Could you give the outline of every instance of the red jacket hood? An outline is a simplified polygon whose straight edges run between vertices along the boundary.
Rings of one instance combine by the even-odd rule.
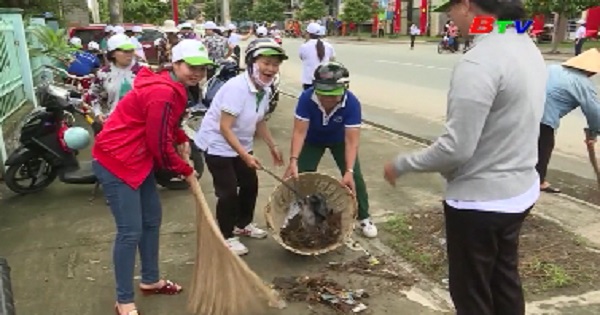
[[[134,88],[137,89],[145,88],[155,86],[160,86],[164,87],[166,85],[172,87],[182,98],[187,99],[187,91],[184,85],[181,83],[173,80],[169,71],[163,71],[159,73],[156,73],[145,67],[143,67],[138,73],[134,81]]]

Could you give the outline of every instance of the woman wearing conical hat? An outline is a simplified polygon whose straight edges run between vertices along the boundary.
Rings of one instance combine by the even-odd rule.
[[[555,142],[555,133],[559,126],[560,119],[578,107],[580,107],[587,121],[591,137],[585,140],[589,145],[596,142],[595,138],[600,132],[600,100],[595,85],[590,78],[600,72],[600,49],[594,48],[568,60],[560,65],[549,65],[548,70],[548,77],[544,112],[540,127],[540,131],[538,147],[538,163],[536,167],[540,177],[540,189],[545,192],[552,193],[560,193],[559,189],[551,186],[546,180],[546,173]]]

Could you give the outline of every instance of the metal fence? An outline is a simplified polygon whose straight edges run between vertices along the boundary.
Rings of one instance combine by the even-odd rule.
[[[30,102],[37,107],[34,90],[34,75],[39,76],[41,72],[42,59],[31,61],[29,60],[28,43],[35,45],[35,40],[31,38],[28,41],[22,15],[22,10],[18,9],[10,9],[0,8],[0,117],[0,129],[6,119],[8,117],[26,103]],[[0,130],[0,172],[3,172],[3,168],[7,155],[3,132]],[[31,63],[35,64],[36,68],[32,69]],[[35,21],[38,24],[42,21]]]

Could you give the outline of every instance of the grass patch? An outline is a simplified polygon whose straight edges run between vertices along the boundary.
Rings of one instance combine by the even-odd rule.
[[[562,294],[576,294],[600,288],[600,254],[590,249],[585,241],[579,237],[565,230],[555,223],[530,215],[525,222],[521,233],[520,256],[520,271],[525,291],[530,299],[544,298]],[[382,241],[412,264],[432,280],[439,283],[447,277],[447,260],[445,244],[444,218],[441,210],[436,212],[423,212],[394,216],[383,225]]]

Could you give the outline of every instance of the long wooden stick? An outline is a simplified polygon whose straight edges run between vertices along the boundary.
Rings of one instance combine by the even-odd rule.
[[[588,153],[588,157],[592,166],[593,169],[596,175],[597,181],[599,187],[600,189],[600,171],[597,160],[595,150],[595,145],[594,143],[590,143],[586,141],[586,146]],[[589,129],[585,127],[584,131],[586,138],[586,140],[593,140],[594,138]]]

